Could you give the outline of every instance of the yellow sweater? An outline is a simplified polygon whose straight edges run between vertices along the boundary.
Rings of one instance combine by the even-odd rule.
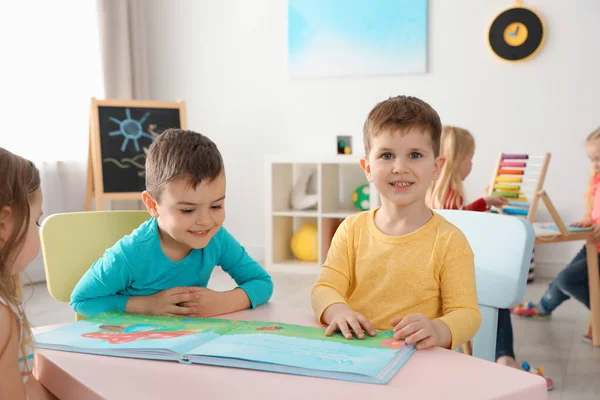
[[[375,209],[349,216],[340,226],[336,232],[318,280],[312,291],[312,307],[319,320],[327,307],[335,303],[344,303],[357,312],[362,314],[379,330],[392,330],[392,318],[421,313],[431,320],[439,319],[447,325],[452,335],[452,350],[474,337],[481,323],[481,315],[478,308],[474,268],[474,255],[463,233],[437,213],[421,228],[409,234],[401,236],[389,236],[380,231],[374,223]]]

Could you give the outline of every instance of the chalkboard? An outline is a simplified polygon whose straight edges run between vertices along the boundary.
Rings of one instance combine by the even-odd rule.
[[[95,196],[98,204],[99,197],[106,199],[140,199],[140,195],[145,189],[145,166],[146,153],[153,141],[157,137],[165,130],[171,128],[186,128],[184,102],[171,103],[147,101],[128,101],[100,100],[92,99],[90,127],[90,146],[91,160],[89,164],[92,176],[88,176],[88,183],[94,187],[88,190],[91,196]]]

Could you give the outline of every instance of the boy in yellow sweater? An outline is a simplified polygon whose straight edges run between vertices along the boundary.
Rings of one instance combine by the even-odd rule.
[[[406,344],[415,344],[418,350],[436,346],[453,349],[472,339],[479,327],[482,318],[478,308],[475,280],[473,254],[463,232],[426,206],[425,201],[426,192],[433,180],[437,178],[445,160],[439,156],[441,124],[438,114],[430,105],[415,97],[399,96],[378,103],[369,114],[363,128],[365,155],[361,160],[361,165],[369,181],[373,183],[381,196],[381,207],[350,216],[341,224],[335,234],[319,278],[312,291],[312,304],[314,312],[321,322],[327,325],[326,336],[338,330],[348,339],[365,337],[365,332],[373,337],[377,330],[393,330],[395,339],[405,338]]]

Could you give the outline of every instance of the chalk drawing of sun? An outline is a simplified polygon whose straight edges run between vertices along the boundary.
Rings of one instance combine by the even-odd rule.
[[[133,142],[136,151],[140,152],[140,147],[138,141],[142,136],[153,140],[156,137],[148,133],[144,132],[142,125],[149,116],[151,112],[148,112],[139,120],[132,119],[130,110],[128,107],[125,112],[127,118],[121,121],[113,117],[108,118],[119,125],[119,130],[115,131],[109,133],[109,136],[123,135],[124,140],[120,150],[124,153],[130,140]]]

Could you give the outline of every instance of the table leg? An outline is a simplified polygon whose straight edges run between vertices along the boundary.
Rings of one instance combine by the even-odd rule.
[[[600,346],[600,283],[598,259],[597,244],[593,239],[587,241],[586,246],[589,286],[590,304],[592,328],[593,337],[592,341],[594,346]]]

